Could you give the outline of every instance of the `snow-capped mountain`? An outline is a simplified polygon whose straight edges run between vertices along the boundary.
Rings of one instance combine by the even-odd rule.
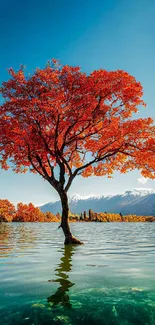
[[[121,194],[110,196],[98,195],[100,196],[91,196],[81,197],[80,195],[76,194],[69,197],[69,202],[70,210],[74,213],[80,213],[91,209],[96,212],[106,212],[121,213],[125,215],[127,214],[146,215],[155,215],[155,191],[152,189],[142,188],[138,188],[131,191],[127,191]],[[58,212],[61,213],[61,205],[59,200],[55,202],[51,202],[44,205],[40,207],[43,212],[50,211],[55,214]]]

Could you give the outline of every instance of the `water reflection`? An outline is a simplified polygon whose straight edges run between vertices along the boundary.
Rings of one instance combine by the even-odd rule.
[[[13,253],[21,253],[28,249],[35,247],[36,247],[36,243],[38,234],[36,229],[19,223],[16,227],[11,225],[12,224],[4,223],[0,223],[0,257],[6,257],[13,256]]]
[[[71,271],[72,267],[72,257],[75,252],[76,249],[75,246],[70,245],[63,247],[63,255],[61,259],[60,258],[61,262],[58,267],[58,268],[55,269],[55,274],[58,278],[55,280],[49,280],[49,282],[55,282],[60,284],[59,288],[57,290],[54,294],[47,298],[47,299],[50,304],[52,303],[52,306],[55,306],[59,304],[63,306],[63,307],[70,308],[72,307],[72,303],[71,305],[69,294],[68,294],[71,287],[76,283],[72,283],[69,279],[69,275],[67,273]]]

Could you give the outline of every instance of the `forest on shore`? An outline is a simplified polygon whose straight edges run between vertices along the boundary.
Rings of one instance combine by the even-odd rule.
[[[61,215],[58,213],[55,215],[50,212],[42,212],[39,207],[35,207],[32,203],[24,204],[21,202],[17,204],[17,208],[10,202],[6,199],[0,199],[0,222],[61,222]],[[155,222],[155,216],[146,216],[128,215],[124,216],[120,213],[118,214],[106,212],[96,213],[90,209],[88,213],[85,211],[79,215],[69,212],[69,221],[74,222],[82,222],[80,221],[89,222]]]

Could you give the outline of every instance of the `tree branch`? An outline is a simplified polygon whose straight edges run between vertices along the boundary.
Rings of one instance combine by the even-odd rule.
[[[38,169],[33,162],[31,155],[29,144],[27,142],[28,152],[28,159],[36,172],[40,174],[44,179],[45,177],[44,176]]]
[[[77,174],[80,170],[81,171],[87,167],[88,167],[94,163],[96,163],[104,160],[105,159],[115,155],[115,154],[121,152],[119,151],[122,146],[116,149],[111,153],[108,153],[102,157],[97,157],[93,159],[93,160],[82,166],[76,169],[73,174],[73,179]]]
[[[73,173],[69,178],[67,183],[65,187],[65,188],[66,193],[69,189],[75,176],[73,176]]]
[[[63,189],[65,182],[65,167],[64,162],[63,164],[58,156],[56,159],[56,161],[58,164],[60,168],[60,170],[59,183],[61,184],[62,188]]]
[[[54,153],[52,151],[49,147],[47,142],[43,135],[42,136],[41,127],[39,121],[35,120],[35,121],[37,124],[39,128],[39,131],[38,132],[40,136],[44,142],[46,150],[54,157],[55,157]]]
[[[58,117],[56,125],[55,134],[54,146],[55,148],[55,153],[57,156],[57,152],[58,148],[57,145],[58,131],[60,118],[60,114],[58,114]]]
[[[35,156],[35,157],[37,160],[40,166],[40,167],[42,170],[45,176],[45,179],[49,179],[50,177],[47,172],[45,168],[42,163],[41,159],[38,154],[36,155]]]

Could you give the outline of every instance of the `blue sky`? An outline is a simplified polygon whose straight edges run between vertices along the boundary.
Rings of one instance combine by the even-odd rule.
[[[11,67],[18,69],[20,64],[24,64],[27,68],[27,72],[32,72],[35,67],[43,67],[49,59],[54,58],[59,59],[64,64],[76,65],[80,66],[82,70],[88,73],[95,69],[103,68],[110,70],[123,69],[135,76],[137,80],[141,82],[144,88],[144,99],[147,104],[147,108],[141,110],[139,116],[143,117],[148,116],[155,118],[155,22],[155,4],[154,0],[132,0],[128,1],[124,0],[62,0],[56,1],[50,0],[21,0],[6,0],[0,3],[0,37],[1,41],[0,62],[0,83],[8,79],[7,68]],[[26,203],[31,202],[38,205],[57,199],[57,195],[53,189],[39,176],[28,173],[24,175],[14,174],[11,170],[6,172],[0,169],[0,198],[6,198],[15,203],[22,201]],[[155,189],[155,181],[145,180],[141,177],[139,172],[136,171],[125,175],[121,175],[115,172],[113,179],[108,179],[101,177],[96,177],[85,179],[77,178],[71,187],[70,194],[77,193],[81,195],[100,194],[114,194],[135,188],[142,187],[146,187]]]

